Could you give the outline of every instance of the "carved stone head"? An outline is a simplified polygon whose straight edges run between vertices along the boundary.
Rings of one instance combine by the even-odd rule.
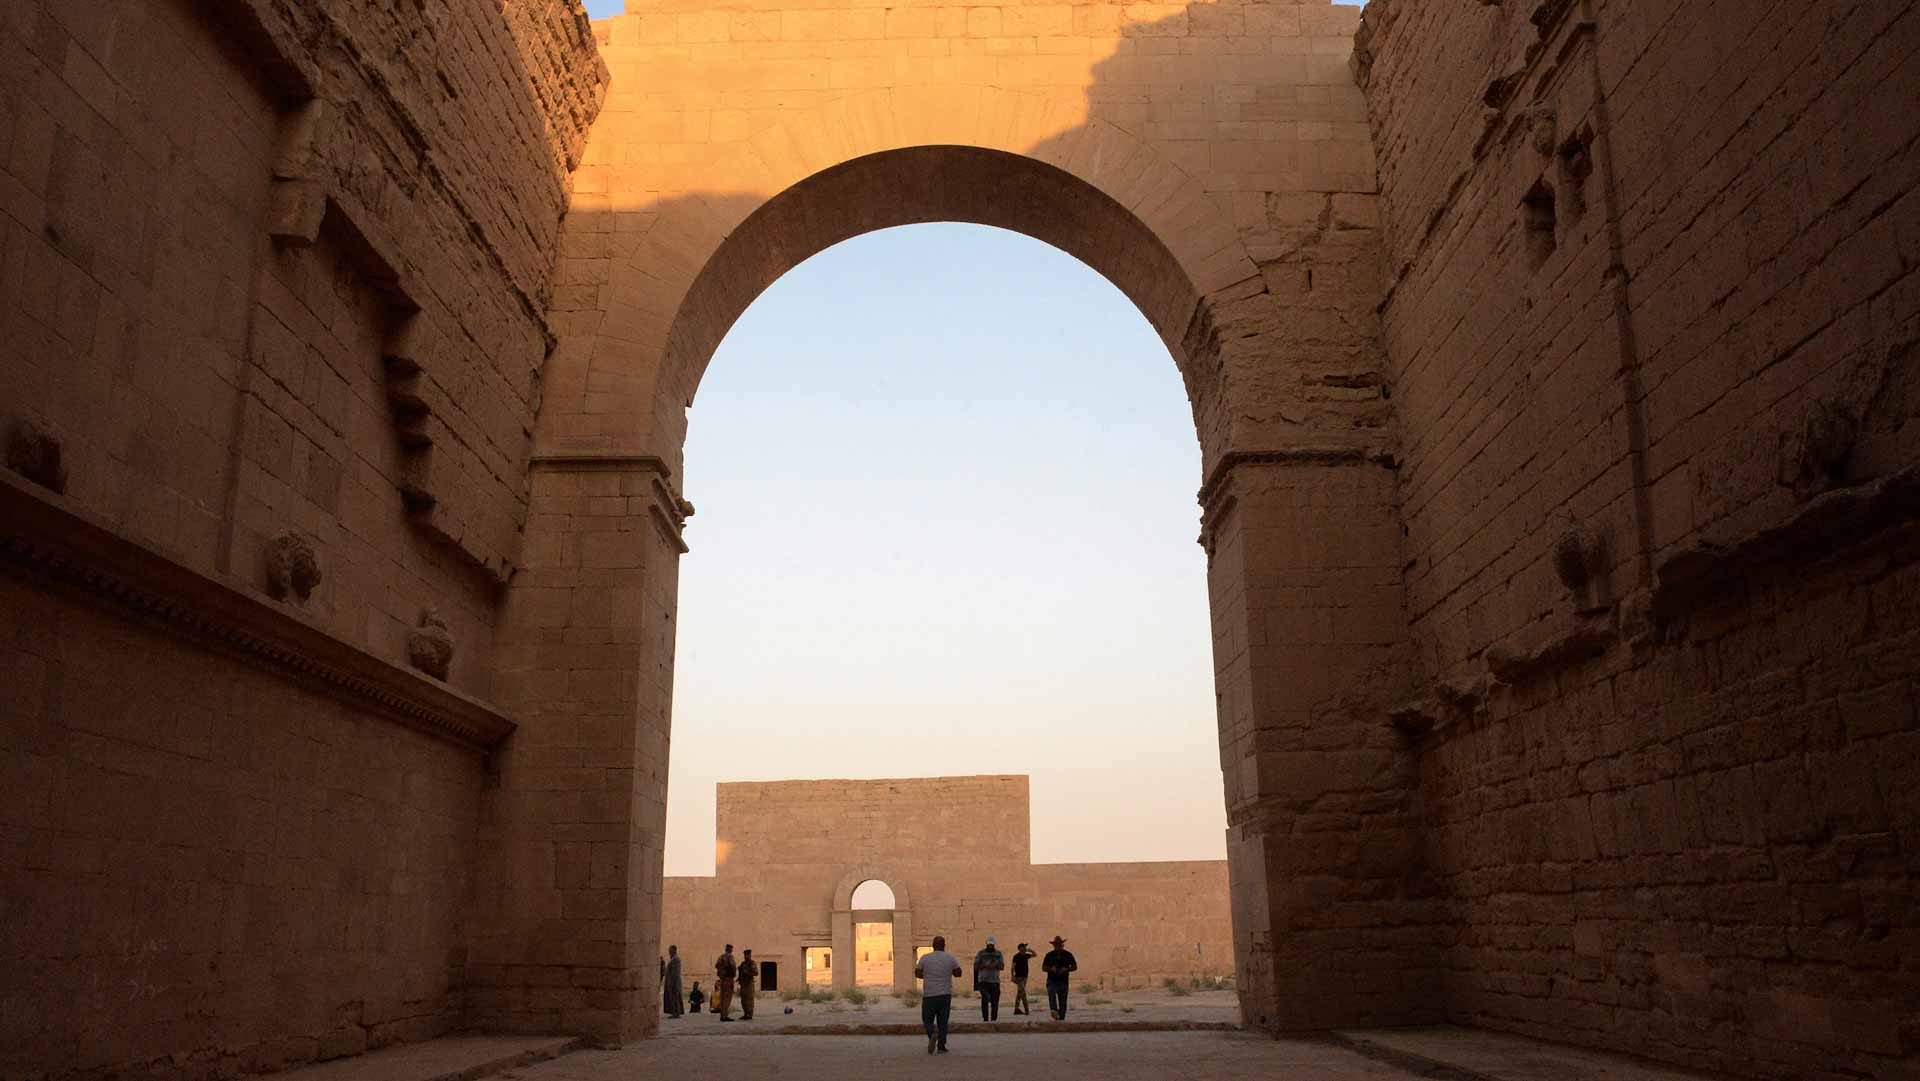
[[[1591,580],[1592,570],[1589,560],[1589,553],[1596,545],[1591,528],[1580,522],[1570,520],[1556,541],[1553,551],[1553,564],[1557,575],[1567,589],[1578,590]]]
[[[1558,145],[1556,112],[1551,105],[1540,103],[1528,108],[1523,115],[1529,129],[1531,145],[1539,153],[1545,155],[1554,153]]]
[[[1588,522],[1569,517],[1552,550],[1551,559],[1556,575],[1563,585],[1573,594],[1577,608],[1588,609],[1605,604],[1608,591],[1602,579],[1608,568],[1605,535]]]
[[[1777,475],[1780,483],[1792,489],[1797,497],[1804,500],[1828,490],[1838,482],[1844,465],[1858,437],[1859,423],[1853,412],[1846,408],[1817,399],[1810,402],[1801,417],[1781,435]]]
[[[59,432],[51,426],[29,418],[15,420],[8,434],[6,448],[6,462],[8,467],[33,482],[56,493],[64,494],[67,483],[67,472],[63,457],[63,439]]]
[[[304,602],[323,579],[317,556],[310,542],[296,532],[286,531],[275,536],[268,544],[265,551],[266,587],[268,594],[276,599],[285,600],[291,596],[296,602]]]
[[[417,627],[410,632],[407,639],[407,655],[409,664],[418,670],[444,681],[447,677],[455,651],[455,643],[446,623],[433,608],[424,608],[421,613]]]

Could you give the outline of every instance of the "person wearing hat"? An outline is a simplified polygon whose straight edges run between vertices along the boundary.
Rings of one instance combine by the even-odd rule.
[[[1065,949],[1065,939],[1057,935],[1050,941],[1054,948],[1043,958],[1042,968],[1046,975],[1050,1014],[1055,1021],[1064,1021],[1066,1017],[1069,981],[1069,974],[1077,970],[1077,963],[1071,953]]]
[[[1038,955],[1024,942],[1019,942],[1013,958],[1012,979],[1016,989],[1016,998],[1012,1012],[1017,1015],[1031,1015],[1030,1005],[1027,995],[1027,984],[1029,977],[1029,967],[1031,959]]]
[[[1004,955],[997,949],[995,937],[988,935],[984,948],[977,952],[974,964],[974,984],[980,998],[983,1021],[991,1022],[997,1019],[1001,988],[1001,973],[1004,967]]]

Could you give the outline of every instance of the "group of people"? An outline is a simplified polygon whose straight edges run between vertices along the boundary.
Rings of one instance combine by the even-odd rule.
[[[931,952],[917,959],[914,974],[923,983],[921,1004],[923,1027],[928,1037],[928,1054],[946,1053],[954,982],[964,971],[959,959],[946,951],[945,936],[934,936]],[[732,1022],[731,1010],[736,991],[742,1010],[741,1020],[753,1020],[759,967],[748,948],[736,962],[731,942],[715,960],[712,1012],[723,1022]],[[991,935],[973,959],[973,988],[979,997],[983,1022],[997,1022],[1001,997],[1002,975],[1010,966]],[[659,962],[664,1008],[667,1019],[678,1019],[688,1010],[699,1014],[707,998],[697,981],[682,995],[682,963],[675,944]],[[1052,949],[1040,961],[1045,976],[1050,1017],[1058,1022],[1067,1019],[1069,975],[1077,969],[1077,962],[1060,935],[1051,940]],[[1012,1014],[1032,1015],[1027,993],[1031,960],[1038,955],[1022,941],[1012,956],[1010,976],[1016,990]]]
[[[731,1011],[736,992],[742,1009],[741,1020],[753,1020],[759,969],[750,949],[743,951],[737,962],[733,954],[734,946],[729,942],[714,964],[714,995],[711,1012],[724,1022],[732,1021]],[[696,979],[689,990],[682,995],[682,966],[676,945],[669,945],[668,955],[659,961],[664,1010],[668,1019],[678,1019],[690,1008],[692,1013],[699,1014],[708,997]]]
[[[927,1054],[946,1053],[953,991],[952,980],[964,972],[957,957],[946,952],[944,936],[935,936],[932,941],[933,951],[917,959],[914,975],[922,981],[922,1025],[928,1039]],[[1006,956],[998,949],[995,936],[988,936],[982,949],[974,955],[973,986],[980,999],[983,1022],[997,1021],[1001,992],[1001,974],[1007,970]],[[1042,958],[1041,966],[1046,978],[1050,1017],[1058,1022],[1067,1019],[1069,974],[1077,970],[1077,962],[1059,935],[1051,941],[1053,949]],[[1027,994],[1031,959],[1038,955],[1022,941],[1013,956],[1010,976],[1017,990],[1012,1013],[1031,1015]]]

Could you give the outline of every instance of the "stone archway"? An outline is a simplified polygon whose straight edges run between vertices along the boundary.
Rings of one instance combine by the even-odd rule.
[[[898,869],[879,865],[861,865],[850,870],[835,886],[831,909],[832,944],[835,956],[844,959],[835,969],[833,987],[841,991],[854,987],[857,969],[853,898],[858,887],[869,881],[883,882],[895,896],[892,926],[894,956],[892,987],[898,991],[914,987],[913,966],[913,912],[907,879]]]
[[[1228,60],[1237,30],[1220,31],[1223,52],[1207,64],[1140,65],[1134,39],[1193,30],[1187,10],[1158,8],[1146,24],[1119,8],[1071,62],[1011,61],[1001,69],[1043,78],[924,77],[910,63],[824,94],[785,91],[788,67],[750,68],[735,48],[650,51],[641,14],[613,19],[603,40],[614,86],[576,176],[550,315],[559,337],[547,366],[531,468],[527,542],[498,627],[496,694],[522,725],[504,754],[482,851],[470,971],[475,984],[513,994],[525,966],[578,966],[611,991],[566,1011],[571,1026],[609,1040],[651,1032],[651,959],[657,932],[678,565],[691,504],[677,486],[688,409],[715,344],[760,289],[821,248],[865,231],[921,221],[959,220],[1010,228],[1058,246],[1108,276],[1153,323],[1183,373],[1200,441],[1201,542],[1207,547],[1239,988],[1247,1023],[1267,1029],[1417,1019],[1426,960],[1402,929],[1428,918],[1407,869],[1416,856],[1405,757],[1382,718],[1401,678],[1399,541],[1375,337],[1378,255],[1364,117],[1343,62],[1248,73]],[[1327,130],[1353,134],[1350,142],[1211,137],[1199,150],[1112,101],[1196,92],[1326,102]],[[674,113],[685,140],[674,163],[657,155],[656,103],[711,84],[743,106],[739,126],[722,132]],[[583,835],[591,837],[591,877],[528,886],[525,874]],[[1345,44],[1352,12],[1294,22],[1261,33]],[[676,26],[726,25],[733,14],[676,16]],[[552,761],[589,768],[554,777]]]

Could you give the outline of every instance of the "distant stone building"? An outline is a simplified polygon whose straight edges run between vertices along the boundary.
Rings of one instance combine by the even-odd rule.
[[[1169,978],[1224,977],[1234,972],[1226,861],[1032,864],[1028,777],[1017,775],[874,780],[812,780],[718,785],[717,870],[713,877],[667,877],[664,882],[662,941],[678,945],[698,975],[727,942],[755,951],[765,989],[787,989],[802,984],[914,986],[913,962],[937,934],[946,936],[950,950],[966,959],[992,934],[1009,955],[1020,940],[1040,950],[1055,933],[1065,937],[1079,964],[1079,982],[1128,987]],[[870,880],[884,883],[894,894],[893,910],[854,908],[855,891]]]

